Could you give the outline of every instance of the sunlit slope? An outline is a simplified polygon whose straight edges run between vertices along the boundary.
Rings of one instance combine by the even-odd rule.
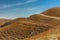
[[[60,7],[57,7],[49,9],[47,11],[43,12],[43,14],[56,17],[60,17]]]
[[[21,40],[26,38],[30,38],[31,37],[39,34],[47,31],[55,27],[56,26],[60,25],[60,20],[58,19],[48,17],[38,14],[31,16],[27,18],[20,18],[13,20],[9,22],[6,22],[8,23],[1,26],[2,28],[0,28],[0,38],[2,39],[4,39],[9,40],[7,39],[14,40]],[[2,26],[3,26],[4,27],[2,27]]]

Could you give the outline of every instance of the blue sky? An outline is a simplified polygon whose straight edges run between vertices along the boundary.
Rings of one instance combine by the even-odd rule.
[[[50,8],[57,7],[59,7],[60,5],[60,0],[0,0],[0,18],[13,18],[11,19],[21,17],[27,17],[34,14],[40,13]]]

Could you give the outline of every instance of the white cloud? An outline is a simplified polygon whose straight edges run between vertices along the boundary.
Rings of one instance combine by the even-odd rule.
[[[22,3],[17,3],[13,4],[0,4],[0,9],[5,8],[11,7],[19,5],[22,5]]]
[[[32,8],[34,7],[30,8],[32,7],[27,7],[29,8],[25,8],[25,10],[33,11],[34,10],[38,8],[36,7]]]
[[[39,1],[37,0],[27,0],[27,1],[23,3],[19,3],[11,4],[0,4],[0,9],[5,8],[11,7],[19,5],[29,4],[28,3]]]
[[[29,0],[24,3],[29,3],[39,1],[37,0]]]

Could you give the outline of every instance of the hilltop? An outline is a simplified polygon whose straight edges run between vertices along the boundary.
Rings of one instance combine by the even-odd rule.
[[[42,13],[49,16],[60,17],[60,7],[56,7],[54,8],[49,9],[46,11]]]

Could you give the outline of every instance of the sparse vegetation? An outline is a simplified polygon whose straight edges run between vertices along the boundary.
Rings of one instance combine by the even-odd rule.
[[[51,10],[48,10],[48,12],[46,13],[46,12],[43,12],[44,13],[44,15],[47,15],[48,16],[47,14],[49,13],[49,16],[51,16],[51,17],[47,17],[40,14],[33,15],[27,18],[17,18],[17,19],[11,20],[9,22],[5,22],[4,24],[0,25],[1,28],[0,28],[0,40],[25,40],[26,39],[26,40],[50,40],[51,39],[51,40],[55,40],[54,38],[56,38],[57,40],[60,40],[60,38],[59,38],[60,36],[59,35],[60,35],[60,19],[56,19],[56,18],[51,18],[53,15],[50,15],[50,13],[52,14],[52,13],[54,13],[53,11],[55,10],[56,12],[55,13],[58,11],[59,12],[59,9],[56,9],[56,10],[53,8],[53,10],[51,9]],[[55,16],[60,14],[57,14]],[[56,16],[59,17],[59,16]],[[50,12],[49,12],[50,11]],[[52,12],[51,11],[52,11]],[[37,38],[38,37],[38,38]]]

